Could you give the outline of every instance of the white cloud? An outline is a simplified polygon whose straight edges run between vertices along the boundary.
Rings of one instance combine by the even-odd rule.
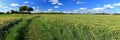
[[[57,0],[50,0],[48,1],[53,3],[51,4],[56,4],[60,2]]]
[[[62,11],[63,13],[67,13],[67,11]]]
[[[120,9],[116,9],[116,10],[120,10]]]
[[[108,4],[107,5],[103,5],[103,7],[98,7],[90,9],[84,8],[79,8],[81,14],[82,13],[99,13],[106,12],[110,9],[114,8],[115,3],[114,5]]]
[[[0,2],[0,12],[6,12],[10,10],[11,10],[11,8],[6,6],[3,6],[5,5]]]
[[[58,3],[58,5],[64,5],[62,3]]]
[[[16,3],[12,3],[12,4],[9,5],[11,6],[18,6],[20,5]]]
[[[10,8],[8,7],[1,7],[4,8]]]
[[[63,5],[63,3],[60,3],[59,0],[49,0],[49,2],[53,2],[51,4]]]
[[[73,10],[74,13],[79,13],[79,10]]]
[[[104,10],[104,8],[93,8],[93,10]]]
[[[66,13],[75,13],[72,11],[66,11]]]
[[[108,13],[113,13],[115,12],[111,12],[110,9],[112,9],[116,7],[120,7],[120,3],[114,3],[116,4],[111,4],[103,5],[103,6],[104,7],[99,7],[102,6],[102,5],[99,6],[98,4],[98,7],[97,7],[90,9],[84,8],[80,8],[76,10],[70,11],[63,11],[63,13],[105,13],[103,12]],[[77,4],[81,4],[78,0]],[[114,10],[120,10],[120,9],[116,9]],[[119,11],[117,11],[115,11],[117,12]],[[119,12],[119,13],[120,13],[120,12]]]
[[[87,8],[79,8],[79,10],[87,10]]]
[[[53,11],[56,12],[61,12],[59,11]]]
[[[63,11],[63,13],[90,13],[94,11],[90,10],[86,9],[88,8],[80,8],[75,10],[69,11]]]
[[[4,6],[0,5],[0,9],[1,8]]]
[[[10,10],[8,10],[0,10],[0,12],[6,12]]]
[[[104,5],[103,7],[97,7],[92,9],[91,12],[94,13],[101,13],[107,11],[109,9],[115,8],[114,7],[114,6],[110,4],[106,4],[108,5]]]
[[[54,6],[54,8],[59,8],[59,6]]]
[[[31,7],[34,9],[36,9],[36,7]]]
[[[104,8],[109,9],[114,8],[112,5],[108,4],[109,5],[104,5]]]
[[[116,13],[120,13],[120,12],[116,12]]]
[[[0,8],[3,8],[3,5],[0,1]]]
[[[74,10],[71,12],[78,13],[99,13],[104,12],[105,8],[101,7],[102,8],[99,7],[97,8],[90,9],[84,8],[79,8],[78,10]]]
[[[29,3],[29,1],[25,1],[24,3]]]
[[[90,13],[94,10],[89,10],[88,8],[79,8],[79,12],[82,13]]]
[[[52,12],[54,10],[52,9],[48,9],[48,12]]]
[[[102,8],[94,8],[92,9],[93,13],[99,13],[104,11],[106,9]]]
[[[120,7],[120,3],[117,3],[112,5],[115,5],[113,6]]]
[[[78,1],[77,0],[76,4],[84,4],[86,2]]]
[[[31,12],[33,13],[40,13],[42,11],[37,9],[33,11]]]
[[[80,8],[76,10],[69,11],[65,11],[64,9],[63,13],[97,13],[108,12],[110,8],[111,9],[112,9],[116,7],[120,7],[120,3],[114,3],[116,4],[112,4],[102,5],[104,6],[100,5],[97,5],[97,7],[91,9],[85,8]],[[58,1],[60,0],[51,0],[48,2],[51,2],[52,4],[56,4],[58,5],[53,7],[55,8],[59,8],[60,5],[64,5]],[[83,4],[87,2],[85,2],[77,1],[76,4]],[[53,9],[48,9],[50,12],[50,10],[53,11]],[[116,10],[118,10],[117,8]],[[101,6],[103,7],[100,7]]]
[[[37,7],[35,8],[39,8],[41,7]]]
[[[0,12],[6,12],[11,10],[12,8],[7,6],[10,6],[5,4],[4,4],[0,2]]]
[[[110,10],[106,10],[104,11],[108,11]]]
[[[41,11],[44,12],[49,12],[47,11]]]

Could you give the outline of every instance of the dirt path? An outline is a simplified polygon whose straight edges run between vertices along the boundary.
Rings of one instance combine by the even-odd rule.
[[[41,16],[37,16],[31,19],[31,26],[33,34],[33,36],[34,38],[30,40],[38,40],[38,35],[36,30],[35,29],[35,22],[34,21],[36,20],[33,20],[40,17]]]
[[[32,22],[32,30],[34,34],[34,40],[37,40],[38,36],[37,37],[37,33],[35,29],[35,25],[33,21]]]

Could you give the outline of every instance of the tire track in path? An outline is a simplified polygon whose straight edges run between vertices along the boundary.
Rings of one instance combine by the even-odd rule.
[[[37,40],[38,36],[37,37],[37,33],[35,29],[35,25],[33,21],[32,22],[32,30],[34,34],[34,40]]]
[[[32,31],[34,35],[34,39],[32,40],[38,40],[38,35],[36,30],[35,29],[35,21],[34,23],[35,20],[34,19],[41,17],[39,16],[36,17],[31,21],[32,25],[31,24],[32,28]]]

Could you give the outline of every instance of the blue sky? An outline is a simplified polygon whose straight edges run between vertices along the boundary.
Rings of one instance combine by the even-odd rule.
[[[10,9],[18,10],[19,7],[25,5],[35,8],[34,9],[33,13],[34,12],[57,12],[72,13],[99,13],[103,12],[108,13],[120,13],[120,0],[9,0],[11,1],[5,0],[1,0],[0,3],[0,11],[6,12],[7,11],[12,10]]]

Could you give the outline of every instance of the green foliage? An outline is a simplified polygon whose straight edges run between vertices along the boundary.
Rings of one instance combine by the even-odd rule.
[[[35,29],[37,37],[37,40],[120,40],[120,29],[119,25],[120,27],[119,23],[120,17],[119,15],[79,15],[75,14],[77,15],[61,14],[62,15],[58,14],[40,14],[42,15],[36,14],[32,15],[24,14],[26,15],[18,14],[13,14],[9,15],[0,15],[1,18],[4,19],[1,17],[11,17],[15,18],[13,17],[24,18],[22,19],[23,21],[17,24],[10,29],[9,28],[9,32],[6,36],[6,40],[34,40],[36,36],[35,35],[33,31],[33,29],[32,27],[36,27],[34,29]],[[39,16],[41,17],[38,17]]]
[[[0,14],[6,14],[4,12],[0,12]]]
[[[35,17],[36,15],[33,15],[31,16],[31,15],[26,15],[26,14],[25,15],[20,15],[20,14],[19,15],[16,15],[16,14],[11,14],[11,15],[0,15],[0,17],[1,19],[0,19],[1,21],[0,21],[1,23],[0,23],[0,40],[27,40],[29,38],[28,35],[29,34],[28,31],[29,31],[29,27],[28,28],[31,18]],[[14,23],[15,24],[11,23],[11,22],[17,21],[15,19],[19,19],[22,18],[22,21],[20,22],[19,23],[17,22],[17,23]],[[1,29],[3,29],[3,28],[1,28],[2,25],[4,25],[4,24],[7,26],[4,26],[4,31],[1,30]],[[6,23],[3,24],[2,22],[4,22],[5,21]],[[11,24],[13,24],[13,26],[10,26]],[[10,24],[10,25],[7,25],[7,24]],[[4,34],[4,35],[1,35],[1,34]],[[18,23],[18,24],[17,23]],[[6,28],[6,29],[5,29]],[[4,38],[3,38],[4,37]]]
[[[12,40],[16,40],[16,38],[19,34],[17,31],[22,27],[27,24],[25,20],[21,22],[20,23],[15,25],[16,26],[12,26],[14,27],[9,30],[10,32],[8,35],[7,33],[6,40],[10,40],[8,39]]]
[[[120,15],[120,13],[115,13],[112,15]]]
[[[19,13],[17,11],[13,10],[11,10],[11,14],[15,13]]]
[[[107,13],[95,13],[95,15],[110,15]]]
[[[23,6],[19,7],[19,10],[20,12],[27,11],[27,6]]]
[[[38,40],[49,40],[47,39],[52,40],[120,40],[120,33],[119,28],[120,30],[119,23],[120,18],[118,18],[119,16],[103,15],[65,15],[51,14],[52,15],[48,14],[46,15],[44,14],[39,18],[34,20],[35,25],[36,23],[35,27],[37,28],[35,28],[38,34]]]
[[[32,7],[28,7],[27,10],[28,11],[33,11],[33,8]]]
[[[10,14],[9,10],[7,13],[6,11],[6,14]]]
[[[28,7],[27,9],[28,13],[32,14],[31,13],[32,10],[33,12],[33,8],[32,7]]]
[[[31,11],[35,10],[31,7],[26,6],[22,6],[19,8],[19,12],[24,13],[26,12],[24,11],[28,11],[25,13],[31,13]]]

